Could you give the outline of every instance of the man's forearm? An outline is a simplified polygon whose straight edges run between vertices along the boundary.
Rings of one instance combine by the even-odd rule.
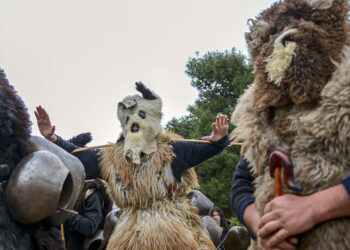
[[[243,218],[245,224],[248,228],[250,232],[254,234],[256,237],[258,230],[258,225],[260,218],[260,216],[258,212],[254,203],[251,203],[246,207],[244,211]]]
[[[331,219],[343,217],[350,216],[350,196],[343,184],[340,184],[335,186],[318,192],[311,195],[312,202],[315,206],[314,205],[315,213],[315,219],[317,223],[320,223]]]

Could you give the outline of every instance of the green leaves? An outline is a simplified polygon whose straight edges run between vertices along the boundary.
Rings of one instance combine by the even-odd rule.
[[[198,99],[193,104],[188,107],[189,114],[178,119],[174,118],[166,124],[166,128],[186,138],[199,138],[210,133],[212,124],[215,120],[217,113],[226,114],[229,118],[233,111],[239,97],[247,86],[253,81],[252,68],[247,62],[248,60],[241,54],[232,49],[231,51],[219,52],[209,52],[201,57],[198,52],[194,58],[189,58],[185,71],[191,79],[191,85],[198,90]],[[218,206],[224,210],[226,217],[230,217],[231,213],[229,203],[230,191],[232,184],[232,178],[239,159],[240,147],[228,147],[220,154],[196,166],[196,171],[198,175],[200,184],[200,190],[206,195]],[[228,130],[232,131],[232,124]]]

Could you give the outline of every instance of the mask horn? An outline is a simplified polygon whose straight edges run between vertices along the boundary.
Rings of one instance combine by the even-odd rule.
[[[136,90],[142,93],[142,97],[145,99],[149,100],[153,100],[157,98],[158,97],[154,96],[152,92],[147,88],[145,86],[142,82],[137,82],[135,83],[136,85]]]

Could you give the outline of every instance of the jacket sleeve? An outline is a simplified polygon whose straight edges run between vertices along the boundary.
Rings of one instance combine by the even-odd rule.
[[[244,210],[249,204],[254,203],[255,199],[253,198],[254,188],[253,183],[252,183],[254,179],[251,174],[249,169],[248,162],[244,158],[244,156],[241,156],[234,175],[233,178],[233,186],[232,184],[230,199],[231,207],[234,213],[244,225],[243,214]]]
[[[342,183],[346,189],[350,197],[350,177],[348,177],[342,181]]]
[[[86,175],[89,176],[97,178],[101,178],[100,175],[98,160],[97,154],[99,150],[87,150],[85,151],[79,152],[74,154],[83,164],[85,169]],[[70,153],[74,150],[79,148],[79,147],[63,139],[59,136],[57,136],[57,139],[55,143],[57,145],[65,150]]]
[[[187,142],[177,141],[173,145],[174,152],[176,156],[171,165],[173,173],[177,181],[181,183],[181,175],[185,170],[197,165],[203,161],[208,159],[215,155],[221,153],[225,147],[229,144],[229,136],[227,133],[226,136],[217,142],[212,144],[200,143]]]
[[[102,194],[100,190],[95,190],[90,196],[86,198],[84,206],[84,210],[83,214],[72,215],[68,218],[66,223],[69,227],[83,235],[88,238],[93,236],[97,230],[101,220],[102,216]]]

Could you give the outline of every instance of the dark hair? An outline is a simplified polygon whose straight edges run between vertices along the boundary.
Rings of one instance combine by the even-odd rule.
[[[214,206],[211,210],[210,212],[210,216],[213,217],[213,213],[215,212],[219,213],[220,217],[220,226],[224,228],[224,230],[228,231],[230,228],[228,223],[225,217],[224,216],[223,211],[218,207]]]

